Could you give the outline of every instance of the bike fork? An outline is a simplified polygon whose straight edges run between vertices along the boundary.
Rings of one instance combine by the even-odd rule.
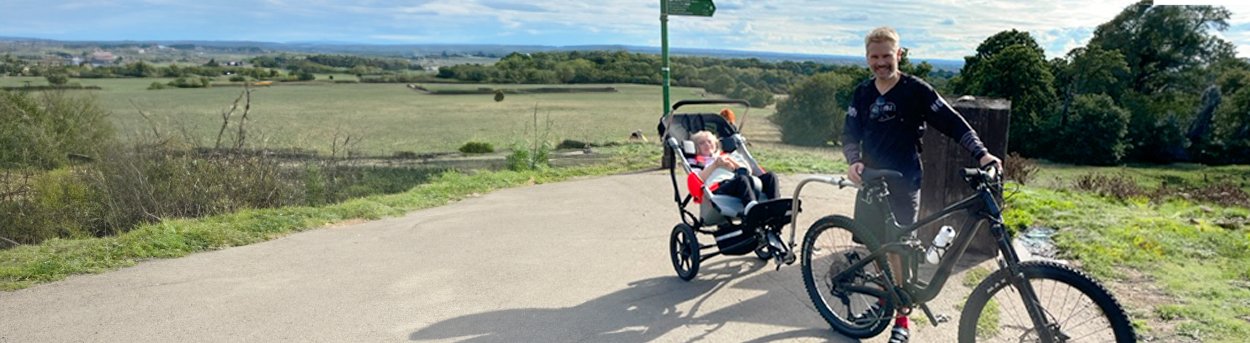
[[[1010,235],[1005,234],[1005,230],[998,226],[994,232],[998,239],[1003,258],[1000,262],[1000,268],[1008,270],[1009,274],[1008,280],[1011,284],[1018,291],[1041,342],[1048,343],[1065,342],[1068,338],[1059,331],[1058,324],[1052,322],[1041,305],[1035,291],[1019,265],[1020,261],[1013,246],[1010,241]]]

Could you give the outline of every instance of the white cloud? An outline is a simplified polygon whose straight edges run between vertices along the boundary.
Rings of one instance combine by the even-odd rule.
[[[184,34],[215,35],[209,39],[240,39],[217,28],[223,23],[250,21],[252,25],[274,24],[247,33],[252,39],[273,40],[288,37],[333,37],[388,42],[430,39],[429,43],[514,43],[558,45],[601,44],[659,45],[659,3],[653,0],[590,1],[478,0],[382,0],[360,1],[316,0],[223,0],[219,1],[151,0],[62,1],[50,6],[40,0],[9,0],[0,15],[0,35],[58,35],[50,38],[72,38],[78,31],[101,35],[118,28],[115,39],[145,39],[132,35],[148,33],[147,26],[179,27]],[[793,0],[715,0],[718,8],[713,18],[674,16],[669,19],[671,44],[675,47],[736,49],[847,55],[862,55],[862,36],[876,26],[891,25],[901,32],[904,44],[916,58],[960,59],[973,51],[985,38],[1011,28],[1030,32],[1050,57],[1061,56],[1072,48],[1085,45],[1097,25],[1108,21],[1135,0],[1088,1],[1082,0],[1025,1],[1007,0],[879,0],[867,6],[864,2]],[[1234,3],[1230,0],[1215,0],[1232,11],[1229,30],[1222,35],[1239,46],[1242,56],[1250,55],[1250,2]],[[243,19],[208,17],[204,13],[232,13],[242,7]],[[74,27],[59,29],[64,22],[75,22]],[[196,21],[204,22],[205,27],[192,27]],[[205,39],[192,36],[183,39]]]

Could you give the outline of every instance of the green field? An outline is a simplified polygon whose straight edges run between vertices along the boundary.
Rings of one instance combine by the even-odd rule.
[[[1036,184],[1048,188],[1061,189],[1070,187],[1077,178],[1088,175],[1100,175],[1110,177],[1124,177],[1131,180],[1144,190],[1154,190],[1163,185],[1174,188],[1184,188],[1201,187],[1218,183],[1232,184],[1250,193],[1250,166],[1242,165],[1216,166],[1208,166],[1197,164],[1143,165],[1097,167],[1095,166],[1079,166],[1064,164],[1042,163],[1036,178]]]
[[[550,119],[550,140],[555,143],[565,139],[599,143],[625,140],[633,130],[640,130],[653,140],[661,107],[661,87],[628,84],[606,85],[578,85],[569,87],[616,87],[620,92],[610,93],[535,94],[510,94],[501,102],[495,102],[492,95],[428,95],[408,88],[403,84],[335,84],[325,79],[311,82],[289,83],[275,82],[273,86],[256,88],[252,95],[252,107],[249,117],[250,136],[265,136],[267,146],[275,148],[295,147],[329,152],[333,137],[349,135],[359,142],[355,149],[369,155],[388,155],[401,151],[424,152],[454,151],[467,141],[482,141],[503,148],[522,141],[528,122],[531,126],[537,109],[541,128]],[[96,96],[103,107],[110,111],[121,133],[144,133],[152,131],[137,111],[136,106],[152,117],[161,132],[185,133],[202,144],[211,146],[221,123],[221,114],[241,92],[243,88],[222,86],[230,83],[218,77],[213,88],[146,90],[151,83],[171,81],[167,79],[73,79],[69,82],[103,87],[98,91],[82,91]],[[549,87],[553,85],[457,85],[427,84],[431,89],[466,88],[518,88]],[[35,77],[0,77],[0,86],[22,86],[28,80],[33,85],[46,84],[46,79]],[[672,100],[703,97],[702,89],[673,87]],[[756,129],[772,111],[755,109],[750,114]]]

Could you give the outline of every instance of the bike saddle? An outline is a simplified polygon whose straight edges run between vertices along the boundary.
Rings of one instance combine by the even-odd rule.
[[[903,178],[902,173],[897,171],[885,169],[880,169],[864,168],[860,178],[866,182],[874,182],[895,180]]]

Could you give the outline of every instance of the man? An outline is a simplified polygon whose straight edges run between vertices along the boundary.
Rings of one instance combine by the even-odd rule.
[[[898,67],[902,54],[899,35],[891,27],[879,27],[865,37],[866,61],[874,76],[857,86],[847,113],[842,140],[844,154],[849,165],[848,177],[858,185],[865,168],[896,170],[904,175],[904,181],[889,183],[889,204],[899,224],[906,225],[914,223],[919,207],[922,173],[920,157],[920,143],[926,126],[930,125],[947,136],[959,141],[982,166],[1000,162],[998,158],[989,153],[976,134],[960,114],[950,107],[932,87],[919,78],[901,73]],[[900,307],[889,342],[907,342],[909,335],[909,322],[904,313],[910,309]],[[901,279],[901,259],[895,254],[889,258],[896,280]],[[861,206],[857,200],[857,218]]]

